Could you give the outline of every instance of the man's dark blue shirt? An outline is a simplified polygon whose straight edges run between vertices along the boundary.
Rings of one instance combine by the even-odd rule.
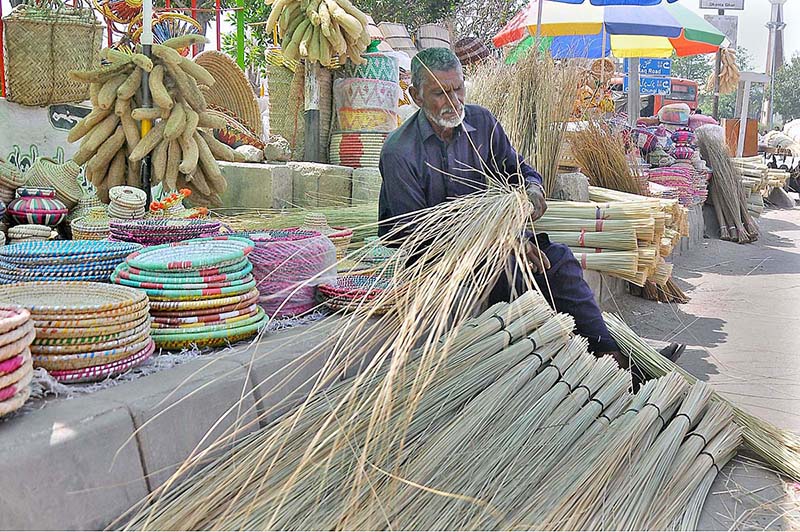
[[[379,220],[386,220],[440,204],[445,201],[486,188],[486,173],[519,185],[521,175],[526,184],[543,182],[541,176],[518,155],[496,118],[485,108],[475,105],[466,105],[464,122],[455,131],[451,142],[445,142],[437,136],[424,113],[420,110],[389,136],[383,147],[380,160],[380,170],[383,178],[379,202]],[[391,224],[383,224],[378,232],[381,236],[391,230]]]

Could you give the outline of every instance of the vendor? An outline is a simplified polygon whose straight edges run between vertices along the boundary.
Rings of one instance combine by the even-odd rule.
[[[451,198],[465,195],[486,187],[485,176],[476,169],[505,176],[513,183],[522,179],[534,209],[532,220],[540,218],[547,209],[541,176],[518,155],[495,117],[486,108],[465,104],[465,84],[461,64],[453,52],[445,48],[431,48],[418,53],[413,60],[410,95],[420,109],[387,138],[380,157],[382,180],[379,202],[379,220],[384,221],[437,205]],[[532,237],[527,244],[527,257],[535,274],[536,283],[541,287],[549,286],[551,292],[544,295],[557,311],[568,313],[575,319],[577,332],[589,340],[590,348],[596,355],[611,354],[625,368],[627,363],[605,325],[591,290],[583,278],[581,266],[566,245],[550,242],[545,233],[536,235],[537,248]],[[503,275],[492,291],[490,303],[509,299],[512,291],[507,278]],[[384,223],[379,230],[381,237],[392,230],[392,224]],[[517,291],[523,290],[520,276]]]

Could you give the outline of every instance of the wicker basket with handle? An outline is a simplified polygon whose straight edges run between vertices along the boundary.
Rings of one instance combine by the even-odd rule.
[[[77,7],[69,7],[56,0],[18,5],[4,20],[5,32],[5,76],[7,84],[7,100],[28,106],[44,106],[61,103],[79,102],[88,99],[89,88],[87,84],[71,80],[68,76],[69,70],[88,70],[98,67],[103,27],[96,18],[92,9],[77,2]]]

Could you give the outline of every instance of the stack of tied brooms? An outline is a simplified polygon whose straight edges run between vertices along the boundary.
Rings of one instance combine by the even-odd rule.
[[[732,162],[741,174],[742,184],[745,190],[745,195],[748,199],[748,210],[753,217],[758,217],[764,212],[764,198],[769,195],[773,188],[783,188],[786,184],[791,175],[789,171],[775,168],[768,167],[762,155],[748,157],[732,158]]]
[[[641,289],[643,297],[666,301],[686,302],[687,298],[671,279],[672,265],[665,261],[683,236],[688,234],[687,210],[675,200],[648,197],[596,187],[590,187],[590,203],[550,201],[545,215],[533,224],[534,230],[546,232],[552,241],[568,245],[584,269],[600,271],[628,281]]]
[[[123,184],[142,188],[140,173],[141,161],[151,154],[153,184],[162,183],[165,190],[170,191],[186,188],[192,190],[192,201],[199,205],[220,204],[219,195],[225,191],[226,183],[216,159],[228,161],[242,160],[239,154],[215,138],[212,130],[225,128],[224,120],[206,112],[206,101],[199,86],[212,86],[216,81],[205,68],[180,55],[177,50],[205,40],[202,36],[188,35],[168,40],[162,45],[152,45],[153,60],[139,53],[128,54],[108,48],[103,50],[103,56],[108,63],[94,71],[70,71],[71,78],[89,83],[93,111],[70,131],[67,139],[71,142],[81,141],[81,146],[73,158],[78,165],[86,164],[86,175],[97,188],[99,197],[108,203],[108,190]],[[153,107],[142,108],[141,84],[144,73],[148,73]],[[154,121],[153,127],[142,136],[138,122]]]
[[[698,144],[703,158],[712,169],[708,199],[713,205],[719,223],[721,239],[739,243],[749,243],[758,239],[758,229],[748,209],[750,195],[746,190],[740,169],[733,161],[729,154],[725,139],[724,131],[720,126],[708,125],[696,129]]]
[[[704,383],[691,385],[677,371],[645,384],[635,396],[628,393],[629,377],[611,358],[588,355],[586,340],[572,336],[573,318],[553,312],[539,293],[530,289],[509,303],[498,303],[481,312],[481,303],[512,255],[518,259],[525,284],[532,284],[532,272],[524,267],[524,243],[517,237],[529,223],[530,205],[523,194],[490,182],[490,189],[421,212],[401,249],[417,259],[412,263],[396,259],[393,289],[358,304],[358,309],[326,332],[325,341],[298,359],[295,371],[261,389],[278,390],[289,382],[297,383],[304,366],[324,359],[323,368],[305,381],[311,393],[303,403],[271,423],[274,410],[257,413],[243,404],[231,407],[242,417],[208,449],[195,452],[166,483],[119,523],[130,529],[314,529],[498,530],[503,529],[694,529],[713,478],[738,449],[743,431],[763,458],[786,461],[797,477],[797,449],[783,446],[777,429],[736,413]],[[374,316],[377,307],[390,308],[386,315]],[[394,231],[410,228],[401,221]]]

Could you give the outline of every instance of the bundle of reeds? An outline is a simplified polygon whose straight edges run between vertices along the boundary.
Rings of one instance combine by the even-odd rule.
[[[610,250],[629,251],[638,249],[636,234],[635,230],[621,231],[612,231],[594,232],[581,231],[577,232],[561,230],[559,231],[548,231],[548,236],[551,241],[560,243],[579,248],[600,248]]]
[[[698,145],[704,160],[711,166],[713,173],[710,185],[709,198],[713,204],[720,227],[720,239],[741,243],[748,243],[754,241],[758,238],[758,230],[747,209],[748,202],[742,183],[741,173],[730,157],[725,140],[724,133],[719,126],[705,125],[696,130]]]
[[[741,427],[744,441],[756,454],[779,471],[795,480],[800,480],[800,437],[791,432],[783,430],[734,406],[725,398],[715,393],[712,400],[728,405],[733,411],[736,424]],[[615,339],[624,353],[630,357],[632,362],[644,370],[646,374],[654,377],[678,371],[687,382],[694,383],[697,379],[693,376],[666,358],[634,333],[621,319],[611,313],[604,313],[604,319]]]
[[[644,243],[653,242],[655,222],[653,218],[628,219],[620,220],[592,220],[576,218],[564,218],[552,216],[546,213],[543,217],[535,222],[536,230],[550,233],[554,231],[603,232],[610,232],[634,230],[638,241]]]
[[[589,179],[591,185],[634,194],[646,194],[646,180],[642,178],[632,160],[626,152],[625,143],[621,133],[604,122],[591,120],[582,124],[579,128],[569,133],[569,141],[573,156],[578,162],[583,172]]]
[[[488,62],[477,67],[468,78],[471,84],[468,96],[469,101],[488,108],[499,120],[513,145],[524,159],[542,175],[545,192],[549,194],[555,182],[564,135],[573,108],[575,88],[581,75],[579,69],[574,66],[554,61],[548,54],[532,51],[512,65],[495,64]]]

